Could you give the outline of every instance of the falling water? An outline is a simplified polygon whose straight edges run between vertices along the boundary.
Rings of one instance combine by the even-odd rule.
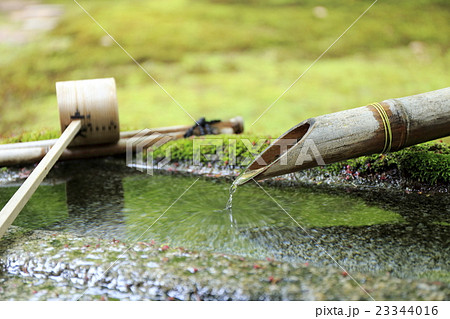
[[[238,186],[237,182],[236,184],[237,178],[230,187],[229,192],[229,197],[226,206],[226,210],[230,211],[231,213],[232,207],[232,203],[233,195],[236,191]]]
[[[232,209],[232,205],[233,195],[236,191],[238,186],[243,184],[254,178],[257,175],[267,167],[264,167],[256,170],[245,171],[235,179],[235,180],[232,184],[229,190],[229,198],[227,202],[226,209],[231,213]]]

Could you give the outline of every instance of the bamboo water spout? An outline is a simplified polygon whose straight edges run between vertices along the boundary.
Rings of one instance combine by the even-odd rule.
[[[250,164],[237,184],[244,184],[253,178],[258,180],[294,172],[361,156],[392,151],[397,151],[405,147],[450,135],[450,87],[434,91],[412,96],[387,100],[365,106],[308,119],[295,126],[282,135],[264,151]]]

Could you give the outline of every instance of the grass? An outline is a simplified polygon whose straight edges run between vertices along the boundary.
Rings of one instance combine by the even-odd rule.
[[[355,107],[384,99],[409,95],[442,88],[448,85],[450,60],[448,35],[449,7],[446,1],[380,1],[337,42],[318,63],[253,126],[250,125],[369,5],[372,1],[321,1],[253,0],[245,2],[228,0],[108,1],[91,1],[79,1],[95,18],[194,118],[225,119],[241,114],[246,121],[246,133],[262,135],[277,135],[308,117]],[[59,126],[54,85],[55,81],[105,77],[116,77],[122,130],[192,123],[191,119],[116,45],[105,37],[105,33],[72,1],[48,0],[43,2],[64,4],[65,13],[56,29],[23,46],[0,45],[0,113],[0,137],[10,137],[28,131],[25,135],[46,135],[37,132],[58,132]],[[316,5],[327,7],[328,17],[320,19],[312,13]],[[2,15],[0,25],[8,25],[8,20]]]

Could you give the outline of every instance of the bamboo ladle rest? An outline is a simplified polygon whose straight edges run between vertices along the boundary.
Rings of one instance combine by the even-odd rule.
[[[120,137],[120,133],[115,82],[113,78],[100,79],[60,82],[56,83],[57,98],[62,134],[50,150],[0,212],[0,238],[3,236],[60,156],[68,146],[75,146],[95,144],[116,144]]]
[[[63,151],[59,160],[83,159],[88,158],[126,154],[127,150],[129,146],[128,142],[138,136],[140,137],[139,146],[144,145],[145,150],[162,139],[167,140],[169,138],[173,140],[183,138],[185,134],[188,130],[192,129],[192,125],[176,125],[178,126],[161,127],[142,130],[120,132],[120,138],[118,142],[113,144],[87,145],[76,147],[71,147]],[[51,139],[28,142],[24,142],[0,145],[0,166],[24,165],[41,161],[58,139]],[[226,121],[222,121],[210,124],[211,134],[239,134],[243,132],[244,126],[242,117],[236,116]],[[193,132],[194,135],[202,135],[202,131],[197,127]],[[133,152],[138,145],[132,144]]]

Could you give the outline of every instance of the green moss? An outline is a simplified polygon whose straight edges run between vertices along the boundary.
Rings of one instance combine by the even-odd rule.
[[[175,263],[185,262],[187,259],[187,257],[185,256],[175,256],[177,255],[173,256],[170,260],[170,262]]]
[[[112,251],[108,251],[106,255],[106,259],[109,263],[113,263],[117,262],[119,258],[122,254],[121,252]]]
[[[231,165],[244,166],[250,163],[256,155],[263,151],[270,143],[270,139],[266,137],[239,135],[212,135],[172,141],[167,143],[156,149],[151,149],[148,151],[152,152],[153,158],[157,161],[170,156],[171,162],[189,161],[198,160],[202,163],[217,163],[224,166]],[[194,151],[194,147],[201,152],[200,158],[194,160],[193,155],[200,152]]]
[[[15,143],[35,141],[51,139],[59,138],[60,134],[60,132],[56,130],[47,130],[43,129],[45,130],[33,131],[25,131],[20,134],[7,137],[3,138],[0,138],[0,144],[4,144]]]
[[[428,142],[421,144],[412,146],[396,152],[386,154],[365,156],[349,160],[328,165],[321,170],[339,174],[343,170],[348,170],[351,174],[357,172],[362,175],[375,174],[379,174],[391,172],[396,172],[402,176],[417,181],[431,184],[442,183],[450,183],[450,146],[445,143]]]
[[[69,258],[74,259],[81,257],[84,257],[85,255],[85,253],[81,251],[81,249],[79,250],[71,250],[67,252],[66,253],[66,254]]]
[[[449,226],[450,226],[450,223],[446,222],[442,222],[444,221],[440,222],[435,222],[436,225]]]
[[[25,228],[13,226],[10,226],[7,231],[0,240],[0,252],[4,250],[9,248],[13,243],[31,234],[32,234],[32,230]]]
[[[374,154],[327,165],[318,169],[325,173],[340,174],[343,170],[353,175],[356,173],[362,176],[374,174],[397,174],[402,177],[427,184],[450,183],[450,145],[442,142],[428,142],[412,146],[399,151],[386,154]],[[170,156],[171,162],[193,162],[194,147],[200,147],[201,155],[198,160],[202,163],[213,163],[224,167],[231,165],[245,167],[270,144],[271,138],[252,135],[213,135],[177,140],[167,143],[156,149],[151,149],[154,160],[158,161]],[[58,138],[60,134],[57,130],[42,130],[38,131],[25,132],[16,136],[0,139],[0,144],[23,142]],[[7,168],[3,167],[0,172],[6,171]]]
[[[55,239],[51,241],[50,244],[52,246],[56,248],[59,248],[63,246],[62,242],[59,240],[57,239]]]
[[[427,271],[421,274],[420,277],[426,279],[430,281],[437,281],[441,282],[450,283],[450,272],[446,271],[436,270],[434,271]]]
[[[433,184],[450,182],[450,147],[447,143],[428,142],[406,148],[397,152],[370,155],[331,164],[318,169],[325,173],[340,174],[344,170],[347,174],[365,176],[373,174],[397,174],[401,177],[424,183]],[[234,165],[242,167],[246,167],[252,159],[266,148],[270,142],[269,137],[226,135],[196,137],[198,144],[202,144],[200,162],[205,163],[213,163],[223,166]],[[157,161],[170,155],[171,162],[193,161],[194,147],[194,139],[182,139],[167,143],[155,150],[150,150],[153,154],[153,158]],[[236,163],[233,163],[233,156],[234,143],[236,152]]]

